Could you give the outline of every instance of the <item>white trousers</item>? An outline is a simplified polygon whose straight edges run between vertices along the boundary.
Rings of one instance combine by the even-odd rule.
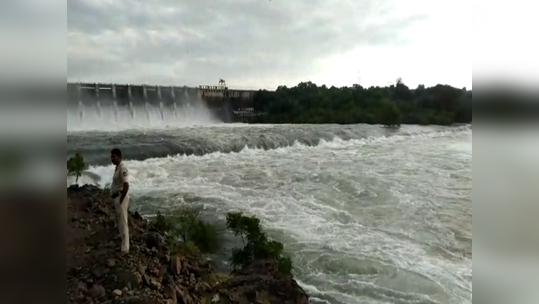
[[[121,239],[121,252],[129,252],[129,243],[130,245],[129,238],[128,217],[128,213],[129,195],[126,195],[123,202],[120,205],[120,197],[115,198],[114,201],[118,226]]]

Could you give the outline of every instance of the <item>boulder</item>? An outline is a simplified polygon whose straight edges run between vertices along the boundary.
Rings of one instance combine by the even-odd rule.
[[[237,271],[233,272],[230,278],[216,286],[214,294],[215,299],[217,294],[221,300],[226,299],[230,302],[235,303],[264,303],[287,304],[308,304],[308,297],[306,293],[292,277],[283,275],[278,272],[276,262],[269,260],[257,260],[249,265]]]

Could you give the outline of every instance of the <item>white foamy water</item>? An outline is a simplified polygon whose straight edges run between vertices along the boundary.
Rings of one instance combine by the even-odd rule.
[[[85,105],[80,104],[78,108],[67,108],[67,130],[71,132],[92,131],[112,131],[116,132],[134,129],[145,130],[175,128],[189,126],[214,125],[223,123],[215,118],[208,109],[202,106],[193,106],[189,105],[181,106],[178,105],[168,106],[161,104],[157,105],[148,103],[143,106],[138,105],[134,106],[109,105],[105,106],[98,104]]]
[[[344,141],[336,138],[311,147],[296,143],[291,146],[269,150],[247,148],[238,153],[211,153],[200,156],[175,156],[126,162],[131,174],[132,207],[148,211],[173,209],[182,204],[200,204],[220,215],[232,210],[239,210],[259,217],[272,235],[283,242],[294,263],[296,277],[311,296],[313,303],[472,303],[472,130],[459,129],[413,135],[379,136]],[[112,166],[91,167],[89,171],[102,177],[103,182],[108,182],[113,170]]]

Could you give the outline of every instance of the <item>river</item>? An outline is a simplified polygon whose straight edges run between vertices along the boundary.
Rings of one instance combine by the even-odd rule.
[[[166,123],[151,125],[122,124],[120,129],[92,121],[92,128],[68,119],[67,154],[81,152],[91,167],[87,170],[103,184],[109,183],[114,168],[109,164],[110,148],[121,147],[131,174],[131,209],[147,215],[169,211],[184,205],[204,206],[205,212],[221,220],[227,211],[241,211],[259,217],[270,235],[283,243],[295,266],[294,275],[310,296],[312,303],[351,304],[366,303],[472,303],[472,126],[450,127],[404,126],[397,130],[368,125],[259,125],[207,123],[177,126]]]

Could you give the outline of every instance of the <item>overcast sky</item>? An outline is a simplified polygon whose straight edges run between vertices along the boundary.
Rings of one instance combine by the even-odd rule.
[[[385,85],[400,77],[413,88],[421,83],[432,85],[439,83],[471,87],[472,77],[471,40],[472,6],[467,0],[446,1],[422,0],[293,0],[158,0],[148,1],[126,0],[67,0],[67,60],[69,81],[92,81],[187,85],[216,84],[220,78],[225,79],[229,87],[242,88],[274,88],[279,85],[294,85],[301,81],[307,81],[336,86],[351,85],[360,79],[362,85]]]

